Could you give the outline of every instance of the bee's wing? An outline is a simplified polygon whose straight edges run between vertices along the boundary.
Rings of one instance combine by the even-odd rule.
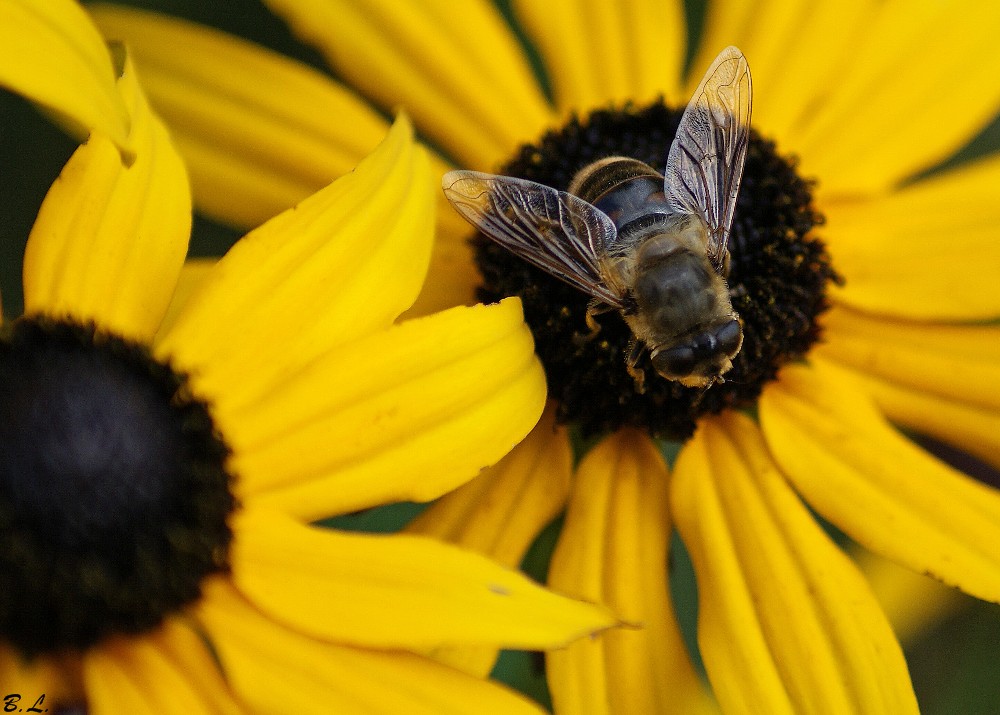
[[[701,218],[709,228],[709,258],[720,273],[725,260],[731,226],[743,170],[749,134],[752,96],[751,78],[748,63],[740,50],[731,46],[722,51],[709,68],[683,114],[668,156],[665,172],[665,194],[671,207],[679,213],[693,214]]]
[[[445,174],[442,183],[445,195],[460,214],[483,233],[516,255],[604,303],[619,308],[623,307],[622,296],[600,271],[600,257],[617,236],[616,228],[608,216],[590,204],[575,196],[531,181],[470,171],[461,170]]]

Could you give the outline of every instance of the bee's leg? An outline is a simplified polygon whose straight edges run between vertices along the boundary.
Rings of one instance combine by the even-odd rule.
[[[597,336],[601,329],[600,324],[594,320],[594,316],[603,314],[611,311],[614,308],[593,298],[588,305],[585,317],[586,324],[589,330],[587,335],[576,337],[574,341],[577,345],[581,345],[591,341]]]
[[[614,307],[593,298],[588,304],[585,318],[587,326],[590,330],[590,339],[597,336],[601,328],[600,324],[594,320],[594,316],[604,314],[613,311]]]
[[[644,394],[645,390],[645,371],[636,367],[639,361],[642,357],[646,348],[644,343],[633,337],[630,342],[629,354],[626,360],[626,369],[635,382],[635,389],[638,394]]]

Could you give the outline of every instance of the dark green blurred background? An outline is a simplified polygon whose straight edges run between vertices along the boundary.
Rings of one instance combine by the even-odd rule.
[[[923,713],[931,715],[1000,714],[1000,606],[963,598],[963,606],[904,646]],[[16,316],[21,310],[20,269],[25,239],[46,190],[77,145],[29,105],[11,94],[0,91],[0,260],[0,292],[5,316]],[[194,0],[137,0],[128,4],[182,16],[232,32],[327,71],[319,54],[295,41],[284,25],[255,0],[200,1]],[[543,701],[546,697],[539,659],[531,654],[504,654],[496,674]],[[679,543],[674,549],[672,570],[675,592],[688,640],[692,642],[696,594],[689,562]],[[196,217],[191,255],[220,255],[239,235],[231,229]],[[393,530],[416,512],[418,508],[405,505],[398,509],[377,510],[338,521],[337,527],[368,530]],[[996,122],[948,164],[1000,149],[1000,122]],[[526,560],[526,568],[541,579],[557,531],[554,527],[544,532]],[[998,485],[996,472],[935,445],[927,445],[947,459],[960,463],[966,470]],[[696,38],[703,15],[703,3],[697,0],[688,3],[690,29]],[[519,33],[533,57],[540,77],[547,87],[544,71],[523,34]],[[497,0],[502,11],[510,19],[509,0]]]

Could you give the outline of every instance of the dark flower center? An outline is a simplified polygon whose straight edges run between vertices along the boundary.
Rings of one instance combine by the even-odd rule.
[[[140,634],[158,625],[165,615],[198,598],[203,577],[225,568],[231,535],[226,519],[235,506],[224,465],[229,451],[216,433],[206,406],[190,394],[185,377],[153,358],[146,347],[85,326],[39,318],[21,318],[0,330],[0,637],[28,654],[67,648],[83,649],[113,633]]]
[[[782,364],[801,358],[819,337],[816,317],[828,307],[824,291],[831,280],[839,280],[831,266],[823,243],[810,232],[823,221],[812,205],[811,183],[797,176],[795,162],[778,155],[774,144],[752,130],[730,239],[731,269],[728,281],[734,309],[742,320],[744,341],[724,382],[705,389],[688,387],[656,375],[646,355],[637,367],[646,371],[645,390],[641,394],[625,368],[632,332],[617,312],[595,316],[601,331],[591,338],[585,320],[590,297],[511,254],[482,235],[474,237],[475,254],[483,279],[479,299],[490,301],[515,294],[522,298],[527,322],[534,332],[538,354],[546,370],[550,396],[559,402],[559,419],[578,426],[587,437],[629,426],[644,428],[655,437],[682,440],[690,436],[700,415],[753,404],[765,383],[774,378]],[[599,159],[614,155],[633,157],[662,171],[683,110],[655,103],[649,107],[596,110],[585,119],[573,118],[563,128],[545,134],[537,144],[524,146],[498,173],[528,179],[565,191],[578,170]]]

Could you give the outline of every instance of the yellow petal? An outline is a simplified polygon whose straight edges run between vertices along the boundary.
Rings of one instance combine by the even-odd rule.
[[[234,714],[242,712],[222,678],[218,665],[201,637],[180,621],[173,619],[166,622],[159,630],[141,637],[113,639],[87,653],[84,659],[84,677],[88,698],[88,711],[100,715],[112,715],[125,712],[137,715]]]
[[[833,309],[823,316],[826,341],[817,347],[817,354],[833,359],[867,375],[898,384],[914,391],[996,411],[1000,409],[1000,325],[964,326],[903,321],[882,318],[846,309]]]
[[[1000,273],[1000,243],[996,239],[996,227],[1000,219],[1000,198],[993,189],[1000,181],[1000,157],[994,157],[961,166],[879,198],[859,201],[828,202],[822,207],[829,224],[822,229],[836,268],[846,279],[845,285],[831,289],[835,300],[859,309],[906,318],[974,320],[1000,317],[1000,298],[991,278]]]
[[[902,426],[933,437],[957,447],[1000,469],[1000,414],[995,410],[969,405],[947,397],[941,397],[905,387],[889,380],[878,379],[855,373],[890,420]]]
[[[684,57],[686,33],[683,3],[670,0],[639,0],[627,3],[587,2],[564,0],[545,2],[518,0],[514,3],[518,16],[543,56],[553,84],[557,105],[564,113],[575,110],[582,113],[612,103],[622,103],[629,100],[645,104],[662,95],[674,103],[687,101],[687,97],[681,97],[679,89]]]
[[[956,590],[928,577],[905,568],[892,561],[860,549],[853,549],[853,556],[890,621],[897,637],[904,645],[920,637],[968,602],[968,598]]]
[[[231,399],[281,383],[289,373],[336,346],[385,327],[414,300],[424,277],[432,239],[435,180],[429,175],[425,153],[413,144],[410,124],[401,117],[379,148],[350,174],[244,237],[223,257],[158,346],[159,355],[172,358],[181,368],[196,373],[199,393]]]
[[[466,484],[436,501],[407,526],[406,532],[437,538],[485,555],[509,568],[516,568],[538,534],[563,508],[568,491],[572,466],[572,452],[566,430],[555,425],[554,406],[550,405],[530,435],[497,464]],[[430,653],[435,659],[481,677],[488,675],[498,655],[497,649],[443,648]]]
[[[802,160],[802,175],[818,177],[821,192],[833,195],[874,194],[925,167],[931,166],[960,148],[996,115],[1000,91],[992,79],[1000,69],[991,46],[1000,26],[1000,18],[993,8],[970,1],[944,5],[932,2],[888,2],[806,3],[795,0],[773,0],[751,4],[735,0],[708,3],[703,40],[692,64],[691,87],[720,48],[735,43],[746,53],[755,80],[754,124],[777,139],[782,150],[796,153]]]
[[[225,33],[168,16],[112,5],[98,5],[89,7],[105,37],[127,41],[151,102],[170,127],[190,171],[195,204],[208,217],[245,228],[252,228],[299,202],[351,169],[380,142],[388,127],[384,119],[357,96],[322,73],[269,50]]]
[[[236,537],[232,551],[233,579],[238,589],[259,609],[286,626],[321,639],[370,647],[411,649],[463,644],[483,644],[531,649],[562,646],[571,640],[614,625],[615,620],[605,609],[551,593],[513,569],[498,565],[485,557],[423,536],[343,533],[304,525],[275,511],[247,509],[234,524]]]
[[[566,430],[555,423],[554,407],[550,406],[530,434],[496,465],[485,470],[473,480],[439,499],[407,526],[406,532],[437,538],[486,555],[508,567],[517,568],[536,535],[562,511],[568,493],[572,466],[572,451]]]
[[[713,689],[724,712],[808,713],[917,713],[917,706],[901,651],[889,625],[863,578],[846,556],[833,544],[779,473],[755,424],[747,417],[732,412],[705,421],[679,454],[671,494],[673,515],[694,564],[699,594],[699,644]]]
[[[131,166],[124,167],[112,142],[101,134],[92,134],[90,140],[76,151],[46,196],[30,235],[24,258],[25,311],[92,321],[106,329],[140,341],[148,341],[155,332],[167,308],[186,253],[191,221],[190,195],[184,167],[160,121],[150,111],[128,63],[118,84],[134,121],[129,139],[136,148],[137,158]]]
[[[117,70],[105,43],[80,4],[71,0],[10,0],[0,4],[0,85],[20,94],[54,112],[73,133],[83,139],[93,130],[102,133],[118,147],[131,152],[132,142],[129,137],[130,113],[116,85]]]
[[[23,711],[32,706],[41,694],[46,698],[37,706],[54,712],[58,706],[69,708],[78,705],[84,701],[84,693],[79,684],[79,662],[73,657],[50,656],[27,659],[10,647],[0,644],[0,696],[6,695],[13,691],[19,694],[20,698],[12,702]]]
[[[202,286],[217,262],[215,258],[193,258],[185,262],[179,275],[172,299],[157,334],[159,338],[168,333],[189,300]]]
[[[414,304],[402,317],[410,318],[427,315],[458,305],[470,305],[476,302],[476,289],[482,281],[474,260],[470,240],[472,232],[469,226],[448,203],[441,191],[438,209],[437,229],[426,280],[420,294]],[[435,176],[444,172],[434,171]]]
[[[547,675],[556,711],[576,714],[685,713],[711,712],[710,702],[690,662],[673,615],[667,583],[667,551],[670,528],[667,499],[667,472],[662,457],[648,438],[634,431],[623,431],[604,440],[588,454],[580,465],[562,533],[550,565],[549,586],[578,597],[606,604],[633,627],[606,632],[592,640],[573,643],[566,649],[547,653]]]
[[[777,139],[781,151],[800,150],[793,130],[824,102],[844,71],[843,54],[851,50],[856,37],[870,18],[873,2],[801,2],[797,0],[761,0],[752,4],[741,0],[718,0],[706,4],[705,29],[688,78],[688,94],[695,89],[705,71],[719,51],[728,45],[737,45],[747,56],[757,91],[753,99],[753,123],[766,134]]]
[[[898,1],[879,3],[854,33],[838,35],[844,40],[837,58],[838,72],[826,82],[817,83],[826,93],[821,102],[806,106],[805,124],[792,132],[788,147],[802,155],[804,175],[817,175],[824,190],[840,194],[874,193],[944,159],[962,147],[995,117],[1000,103],[1000,84],[995,81],[1000,65],[994,42],[1000,30],[1000,16],[995,7],[971,0],[950,3]],[[795,65],[796,57],[786,57],[786,64]]]
[[[817,359],[811,368],[796,366],[784,368],[777,382],[766,388],[760,400],[760,415],[768,444],[789,479],[813,508],[863,546],[920,572],[925,572],[972,595],[991,601],[1000,601],[1000,554],[995,547],[1000,541],[1000,493],[948,467],[909,442],[887,424],[867,394],[849,374]]]
[[[480,715],[484,714],[539,715],[544,711],[525,699],[490,682],[468,676],[423,657],[400,651],[375,651],[321,642],[280,626],[253,609],[226,581],[220,579],[210,585],[199,611],[231,684],[252,713],[316,712],[341,713],[404,713],[408,715]],[[331,615],[336,618],[336,605],[331,606]]]
[[[414,117],[423,132],[468,167],[493,170],[520,142],[536,137],[550,122],[549,109],[533,77],[525,55],[492,3],[481,0],[465,0],[460,3],[438,0],[414,4],[384,0],[362,3],[351,0],[267,0],[266,5],[287,21],[298,35],[315,44],[339,73],[388,110],[402,104]]]
[[[530,431],[543,410],[545,395],[544,374],[533,352],[533,341],[516,298],[489,306],[460,308],[413,321],[331,353],[258,400],[233,413],[219,405],[218,421],[235,450],[234,470],[243,479],[240,489],[247,499],[252,498],[310,520],[395,501],[428,501],[468,481],[483,467],[495,463]]]

